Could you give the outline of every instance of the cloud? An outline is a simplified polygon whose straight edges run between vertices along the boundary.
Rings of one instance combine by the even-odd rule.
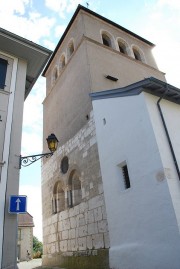
[[[60,40],[60,38],[64,32],[66,28],[66,25],[57,25],[59,26],[55,27],[55,37],[59,38]]]
[[[84,0],[45,0],[45,3],[46,7],[55,12],[59,14],[58,15],[62,18],[65,18],[65,14],[73,11],[77,8],[78,4],[82,4],[88,2]]]
[[[45,3],[46,7],[54,11],[55,12],[57,12],[61,18],[65,18],[65,14],[64,14],[67,8],[68,2],[68,0],[45,0]]]
[[[158,0],[157,2],[157,6],[160,7],[168,6],[168,8],[175,9],[180,9],[180,1],[178,0]]]
[[[2,8],[5,13],[7,17],[7,15],[11,15],[15,12],[19,14],[20,15],[24,15],[26,7],[31,4],[31,0],[18,0],[14,1],[8,0],[1,0],[1,9],[2,11]]]
[[[44,46],[49,49],[53,51],[55,49],[56,45],[55,43],[47,39],[44,39],[43,42],[43,46]]]
[[[78,4],[82,4],[87,2],[89,1],[79,0],[70,0],[68,5],[67,8],[67,12],[69,13],[73,11],[75,11],[76,7],[77,9]]]
[[[49,18],[46,16],[44,16],[32,8],[31,1],[27,0],[18,0],[14,1],[8,0],[1,0],[0,19],[0,23],[1,27],[14,33],[35,42],[39,42],[41,38],[46,37],[50,35],[51,29],[55,23],[55,19],[53,18]]]

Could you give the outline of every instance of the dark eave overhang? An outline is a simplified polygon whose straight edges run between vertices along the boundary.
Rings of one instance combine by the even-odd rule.
[[[141,93],[142,91],[147,92],[156,96],[161,97],[163,96],[163,99],[165,99],[175,103],[180,104],[180,89],[173,86],[167,83],[157,79],[153,77],[151,77],[132,84],[125,87],[115,89],[92,93],[90,95],[93,101],[94,100],[121,97],[137,95]]]
[[[78,6],[68,25],[64,32],[55,49],[42,75],[45,76],[45,74],[52,61],[63,41],[68,32],[72,25],[76,17],[80,11],[81,10],[85,11],[86,12],[91,15],[95,16],[97,18],[106,22],[131,35],[140,40],[153,47],[155,46],[155,45],[147,40],[136,34],[110,20],[96,13],[85,7],[81,5],[78,5]]]
[[[33,42],[19,36],[4,29],[0,28],[0,50],[15,57],[25,60],[27,63],[26,81],[25,86],[25,100],[28,95],[37,79],[43,70],[49,58],[52,53],[53,52]]]

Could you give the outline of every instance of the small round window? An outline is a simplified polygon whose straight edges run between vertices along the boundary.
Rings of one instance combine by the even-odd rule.
[[[64,175],[68,170],[69,166],[68,157],[66,156],[62,159],[61,164],[61,171]]]

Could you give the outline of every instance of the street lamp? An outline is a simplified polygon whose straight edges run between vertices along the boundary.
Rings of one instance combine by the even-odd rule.
[[[50,151],[51,152],[39,154],[35,155],[25,156],[21,156],[20,154],[19,163],[19,169],[21,169],[21,166],[25,167],[30,165],[40,159],[44,157],[48,158],[50,155],[51,157],[56,150],[58,145],[59,140],[58,142],[58,140],[54,134],[52,134],[48,136],[46,140],[47,140],[48,147]]]

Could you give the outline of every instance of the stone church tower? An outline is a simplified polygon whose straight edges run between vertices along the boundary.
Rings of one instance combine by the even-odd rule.
[[[110,150],[110,146],[114,144],[112,133],[116,135],[116,128],[122,123],[117,120],[108,131],[109,139],[103,135],[103,129],[98,129],[98,137],[96,133],[98,121],[96,104],[103,103],[99,100],[95,101],[95,115],[92,100],[97,99],[96,92],[102,93],[101,98],[105,99],[104,95],[112,90],[114,95],[135,89],[131,95],[142,96],[142,88],[153,94],[156,90],[155,86],[150,88],[150,83],[154,85],[160,83],[161,89],[166,85],[164,73],[159,71],[151,52],[154,45],[145,39],[84,7],[79,5],[58,44],[43,74],[47,80],[46,97],[43,103],[44,107],[44,140],[52,131],[59,140],[59,147],[52,157],[43,161],[42,172],[43,235],[44,254],[43,259],[43,265],[58,265],[64,268],[82,269],[135,268],[155,268],[153,263],[150,267],[145,267],[146,261],[142,262],[142,266],[137,260],[133,265],[130,257],[136,250],[136,243],[142,244],[143,236],[134,243],[131,237],[131,227],[133,223],[124,222],[121,226],[122,219],[115,214],[119,214],[119,207],[122,211],[122,217],[126,216],[131,210],[126,208],[126,204],[120,205],[113,199],[117,196],[112,192],[108,196],[108,190],[116,186],[108,173],[109,188],[103,177],[105,169],[103,163],[111,163],[111,157],[116,152],[108,151],[103,155],[103,149]],[[126,114],[128,110],[128,104],[124,111],[112,110],[115,104],[111,103],[105,108],[109,115],[117,112],[124,116],[123,129],[132,124],[130,116],[126,118]],[[131,188],[132,183],[128,179],[128,168],[125,162],[121,166],[125,184],[123,195]],[[125,230],[127,225],[128,235],[125,241],[131,248],[124,248],[119,241],[115,240],[116,236],[120,240],[118,226]],[[103,126],[107,124],[107,118],[102,116],[105,110],[101,109]],[[128,128],[127,140],[130,132],[133,135],[134,129]],[[45,142],[42,150],[47,151]],[[126,136],[124,136],[120,143],[124,143]],[[113,148],[118,154],[118,146]],[[142,255],[147,256],[148,249]],[[146,78],[153,77],[153,82]],[[139,103],[140,108],[145,104]],[[122,138],[115,136],[118,141]],[[138,111],[137,116],[142,116]],[[114,96],[109,95],[111,100]]]

